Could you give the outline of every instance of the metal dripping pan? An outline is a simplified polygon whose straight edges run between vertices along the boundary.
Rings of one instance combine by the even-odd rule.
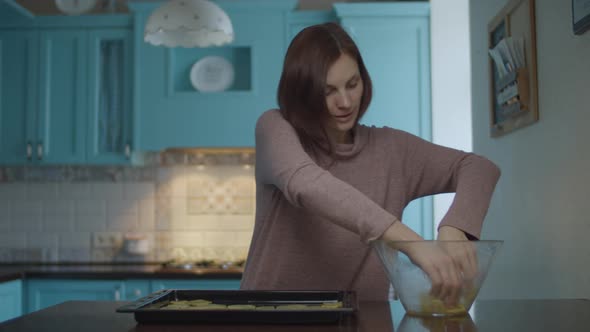
[[[168,289],[156,292],[120,307],[116,311],[120,313],[133,313],[138,323],[222,323],[294,324],[337,323],[357,311],[356,293],[348,291],[259,291],[237,290],[184,290]]]

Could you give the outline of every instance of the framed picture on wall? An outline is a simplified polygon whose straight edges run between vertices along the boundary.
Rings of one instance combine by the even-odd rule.
[[[490,96],[490,136],[495,137],[502,136],[539,121],[537,93],[537,70],[535,12],[535,0],[510,0],[492,19],[488,24],[488,45],[490,52],[489,62]],[[495,51],[503,44],[505,48],[499,59]]]
[[[573,30],[576,35],[581,35],[590,28],[590,0],[572,0],[572,18]]]

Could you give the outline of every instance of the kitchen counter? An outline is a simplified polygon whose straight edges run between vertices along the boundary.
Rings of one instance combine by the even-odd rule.
[[[4,282],[24,278],[42,278],[49,279],[54,278],[93,279],[163,279],[167,278],[180,279],[240,279],[242,274],[243,269],[239,268],[231,268],[227,269],[215,268],[202,268],[186,270],[182,269],[162,268],[161,264],[42,264],[38,265],[34,264],[27,265],[23,264],[2,264],[0,267],[0,282]]]
[[[398,331],[405,332],[430,331],[494,332],[559,331],[585,331],[590,325],[590,300],[569,300],[493,300],[476,302],[472,311],[472,315],[461,318],[427,320],[416,318],[391,310],[389,302],[359,302],[357,316],[337,324],[315,325],[238,325],[168,324],[164,325],[154,324],[140,325],[136,323],[132,314],[115,313],[115,309],[127,302],[70,301],[0,324],[0,332],[25,331],[79,331],[82,327],[85,332],[113,332],[190,331],[227,332],[231,331],[260,332],[272,331],[283,332],[309,331],[324,332],[370,332],[389,332]]]

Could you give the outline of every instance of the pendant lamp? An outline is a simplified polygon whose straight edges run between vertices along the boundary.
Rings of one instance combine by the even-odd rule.
[[[145,28],[144,40],[149,43],[157,46],[176,47],[180,46],[188,48],[193,47],[197,47],[220,46],[232,42],[234,38],[233,27],[229,16],[215,3],[205,0],[169,0],[156,9],[148,18]]]

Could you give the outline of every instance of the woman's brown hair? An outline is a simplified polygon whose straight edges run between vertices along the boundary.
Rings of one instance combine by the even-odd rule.
[[[371,100],[372,94],[372,86],[370,77],[362,59],[359,49],[347,32],[339,25],[335,23],[325,23],[307,27],[297,34],[290,44],[285,57],[277,94],[279,108],[286,119],[295,129],[304,148],[313,156],[318,148],[334,158],[333,150],[323,126],[328,114],[325,96],[326,79],[329,68],[342,54],[347,54],[357,61],[358,66],[363,85],[363,90],[357,123],[366,111]]]

